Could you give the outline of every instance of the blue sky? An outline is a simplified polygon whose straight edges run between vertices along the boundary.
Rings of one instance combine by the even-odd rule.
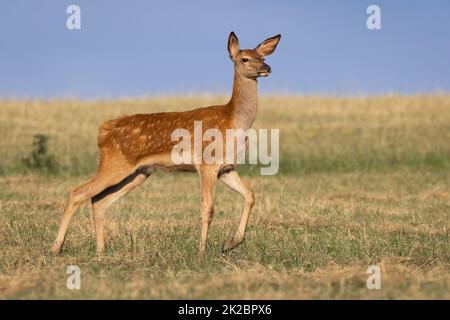
[[[49,98],[59,97],[112,98],[160,94],[209,92],[229,93],[232,85],[233,69],[226,50],[226,43],[230,30],[235,31],[243,48],[252,48],[267,37],[281,33],[282,38],[276,52],[266,60],[273,70],[272,76],[259,81],[260,93],[334,94],[340,95],[398,93],[409,94],[450,90],[450,1],[366,0],[256,1],[252,0],[228,1],[60,0],[23,1],[19,0],[1,0],[0,5],[0,97]],[[369,31],[366,26],[366,7],[374,3],[381,7],[382,30]],[[74,3],[81,7],[81,30],[67,30],[66,25],[66,7]]]

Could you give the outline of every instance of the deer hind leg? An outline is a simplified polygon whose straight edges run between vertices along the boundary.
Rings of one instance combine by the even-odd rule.
[[[126,195],[132,190],[145,182],[148,177],[153,173],[153,170],[149,168],[141,168],[136,171],[117,184],[108,188],[91,198],[97,245],[97,254],[102,255],[104,248],[104,235],[105,213],[109,206]]]
[[[223,252],[226,252],[235,248],[244,240],[246,227],[248,222],[249,216],[255,201],[252,189],[243,182],[241,180],[237,172],[233,170],[234,171],[225,172],[220,175],[219,178],[223,183],[233,190],[239,193],[244,197],[245,201],[245,206],[243,210],[238,228],[234,235],[225,244],[223,248]]]
[[[206,249],[206,245],[208,233],[208,230],[212,220],[214,212],[214,200],[215,190],[217,179],[216,167],[210,166],[201,166],[199,169],[200,178],[201,182],[201,192],[202,204],[201,213],[202,219],[201,234],[201,238],[199,248],[199,254],[204,255]]]
[[[56,239],[52,248],[52,253],[59,254],[64,243],[69,224],[72,217],[81,204],[107,188],[117,183],[129,174],[132,169],[127,171],[123,166],[122,169],[117,169],[116,171],[110,170],[100,170],[95,177],[83,184],[71,190],[68,196],[67,202]]]

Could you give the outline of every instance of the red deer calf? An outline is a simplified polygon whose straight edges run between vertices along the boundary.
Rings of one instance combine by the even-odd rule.
[[[63,246],[69,223],[74,213],[83,202],[91,198],[97,243],[97,253],[102,254],[104,247],[104,234],[105,212],[110,205],[144,182],[157,168],[173,171],[190,169],[199,173],[201,184],[201,193],[202,205],[201,210],[202,224],[199,250],[202,255],[205,250],[208,231],[214,212],[213,202],[217,178],[245,198],[245,205],[237,231],[224,246],[224,251],[231,250],[243,241],[248,218],[255,201],[253,193],[249,186],[242,182],[235,169],[236,163],[202,164],[177,164],[172,161],[171,153],[176,142],[171,139],[172,131],[182,127],[193,134],[194,121],[201,121],[203,130],[214,128],[225,134],[226,129],[249,129],[255,120],[257,112],[257,78],[269,76],[271,69],[264,61],[265,57],[273,53],[281,37],[280,35],[266,39],[253,50],[249,49],[240,50],[238,39],[232,31],[228,40],[228,51],[235,70],[232,96],[230,101],[224,105],[201,108],[184,112],[170,112],[125,116],[104,123],[100,128],[98,138],[98,146],[100,150],[100,161],[96,175],[88,181],[70,191],[58,233],[52,249],[57,255]]]

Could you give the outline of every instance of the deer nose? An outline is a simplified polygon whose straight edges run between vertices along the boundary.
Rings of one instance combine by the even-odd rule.
[[[264,63],[262,70],[267,71],[265,72],[271,73],[271,67],[269,65],[265,64]]]

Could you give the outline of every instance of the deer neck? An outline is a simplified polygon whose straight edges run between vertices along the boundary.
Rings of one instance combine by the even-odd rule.
[[[231,99],[229,103],[231,107],[232,115],[235,124],[237,128],[241,128],[245,130],[249,129],[252,125],[255,120],[257,112],[258,107],[257,100],[257,79],[250,79],[240,75],[235,71],[234,82],[233,87],[233,91]]]

